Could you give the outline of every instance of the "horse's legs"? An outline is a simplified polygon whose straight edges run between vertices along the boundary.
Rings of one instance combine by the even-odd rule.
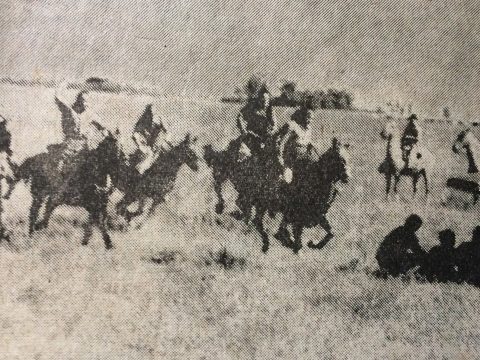
[[[39,230],[47,228],[52,214],[56,207],[56,203],[55,205],[53,200],[51,196],[49,196],[46,204],[43,218],[40,222],[35,225],[35,230]]]
[[[39,211],[42,205],[43,199],[44,198],[40,195],[33,195],[33,198],[29,214],[29,235],[32,235],[33,233],[36,229],[36,222],[38,217]]]
[[[310,248],[321,249],[334,237],[331,226],[328,220],[325,215],[322,215],[319,220],[319,224],[327,233],[325,237],[318,243],[316,245],[311,241],[307,244]]]
[[[244,220],[247,224],[251,217],[252,213],[253,207],[250,202],[245,195],[239,193],[236,203],[239,209],[239,211],[233,212],[232,215],[235,219],[240,220]]]
[[[97,216],[92,213],[90,211],[88,214],[88,218],[86,222],[83,226],[84,232],[84,236],[82,241],[82,245],[88,245],[88,243],[93,233],[93,224],[98,220],[94,217]]]
[[[414,196],[416,195],[417,191],[417,186],[419,178],[419,175],[417,174],[413,174],[412,176],[412,180],[413,192]]]
[[[222,194],[222,190],[223,184],[226,180],[226,177],[223,175],[218,171],[214,171],[214,190],[217,196],[217,203],[215,207],[215,210],[217,214],[222,214],[224,210],[225,204],[225,202]]]
[[[105,244],[105,248],[108,250],[113,248],[113,247],[110,236],[107,230],[106,221],[107,217],[107,213],[106,209],[101,209],[96,218],[97,220],[97,225],[99,228],[103,239]]]
[[[262,249],[264,253],[268,251],[269,247],[269,240],[268,235],[264,228],[263,224],[263,220],[265,213],[265,209],[257,207],[255,216],[253,220],[253,223],[256,229],[259,233],[262,239],[263,244]]]
[[[294,224],[292,227],[293,237],[294,238],[293,249],[294,253],[297,254],[302,247],[302,236],[304,228],[302,225],[298,224]]]
[[[421,174],[423,176],[425,189],[425,195],[428,196],[429,190],[427,174],[425,169],[422,169]]]
[[[275,234],[274,237],[282,243],[282,245],[289,247],[292,246],[292,242],[290,236],[290,234],[287,227],[288,223],[286,222],[284,217],[283,217],[278,230]]]
[[[387,200],[391,189],[392,178],[391,174],[385,174],[386,184],[386,194]]]

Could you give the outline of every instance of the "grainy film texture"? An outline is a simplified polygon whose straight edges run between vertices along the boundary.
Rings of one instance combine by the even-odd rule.
[[[336,1],[88,0],[0,0],[0,359],[141,359],[479,359],[480,223],[479,219],[480,113],[480,3],[475,0]]]

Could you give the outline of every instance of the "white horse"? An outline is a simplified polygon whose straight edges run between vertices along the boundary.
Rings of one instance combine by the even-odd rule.
[[[381,137],[387,141],[386,157],[379,167],[378,171],[385,175],[386,183],[386,194],[387,198],[391,189],[393,179],[393,189],[396,194],[401,176],[407,176],[412,178],[413,191],[415,195],[417,191],[417,185],[421,176],[424,180],[425,190],[426,197],[429,191],[428,182],[428,166],[433,159],[431,153],[426,149],[417,145],[412,146],[408,160],[408,168],[402,156],[401,138],[397,123],[393,120],[386,123],[385,127],[381,133]]]
[[[480,163],[480,141],[476,138],[471,129],[467,129],[460,132],[455,141],[452,147],[453,152],[457,154],[465,154],[468,162],[468,167],[467,171],[470,176],[462,177],[463,178],[455,177],[449,178],[447,181],[447,188],[455,189],[464,192],[472,194],[474,202],[475,203],[480,199],[480,188],[478,176]],[[450,197],[451,193],[445,193],[443,197],[443,202],[446,203]]]

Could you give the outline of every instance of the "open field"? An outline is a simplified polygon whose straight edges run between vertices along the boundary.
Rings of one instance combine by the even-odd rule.
[[[61,208],[55,213],[50,227],[31,238],[27,236],[27,214],[30,198],[26,186],[20,184],[6,205],[4,217],[13,234],[12,244],[0,244],[0,359],[369,359],[469,359],[478,358],[480,341],[478,294],[479,289],[466,285],[420,283],[415,281],[379,280],[371,274],[376,267],[374,254],[380,240],[414,211],[424,218],[425,224],[419,234],[424,247],[429,248],[435,244],[437,231],[449,226],[457,232],[457,243],[469,239],[472,228],[478,224],[478,208],[444,207],[439,200],[448,175],[466,173],[466,160],[451,153],[451,144],[462,126],[436,123],[424,123],[426,141],[436,160],[430,175],[431,195],[427,202],[422,195],[423,186],[417,199],[412,199],[410,183],[402,179],[400,200],[384,200],[384,180],[376,170],[385,153],[385,144],[379,135],[384,121],[366,112],[316,111],[314,123],[315,138],[320,148],[325,149],[333,134],[351,145],[353,176],[328,214],[337,236],[321,252],[304,248],[297,256],[274,240],[268,254],[261,253],[261,241],[254,231],[229,217],[214,215],[214,197],[209,169],[203,163],[197,173],[182,168],[170,198],[141,229],[113,233],[114,250],[107,252],[98,233],[87,247],[81,247],[83,212],[77,209]],[[61,138],[60,122],[50,89],[0,86],[0,113],[11,119],[15,158],[19,161],[41,151]],[[235,134],[234,123],[237,105],[158,99],[154,102],[177,140],[188,131],[199,137],[198,152],[209,142],[222,149]],[[93,94],[90,104],[108,127],[121,129],[127,147],[128,134],[149,98]],[[229,269],[217,263],[218,255],[225,250],[237,260]],[[319,229],[306,231],[304,242],[324,235]],[[292,109],[277,109],[277,116],[284,122]],[[269,233],[275,232],[278,221],[268,221]],[[231,205],[235,193],[227,188]]]

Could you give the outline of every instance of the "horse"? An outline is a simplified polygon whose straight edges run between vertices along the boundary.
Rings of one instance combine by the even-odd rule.
[[[285,245],[292,248],[295,254],[302,248],[302,236],[304,229],[319,226],[323,228],[327,233],[323,239],[315,245],[310,241],[307,245],[314,249],[321,249],[335,236],[326,216],[339,191],[338,183],[348,183],[351,173],[349,149],[349,144],[343,144],[334,137],[330,148],[314,161],[310,160],[306,162],[294,174],[292,183],[283,185],[280,212],[284,216],[275,237]],[[292,228],[294,241],[292,242],[287,228],[290,224]]]
[[[26,159],[19,167],[16,173],[17,182],[23,180],[30,183],[30,190],[33,198],[29,215],[29,231],[30,237],[36,231],[47,228],[52,214],[56,207],[63,205],[82,207],[89,213],[88,220],[84,227],[85,232],[82,245],[87,245],[93,232],[93,227],[97,226],[101,232],[107,250],[113,247],[106,225],[108,199],[112,189],[112,180],[116,181],[120,164],[120,152],[117,138],[108,131],[106,135],[96,148],[82,151],[73,158],[68,171],[64,176],[58,168],[55,154],[46,152],[38,154]],[[41,222],[37,222],[40,209],[45,202],[44,216]]]
[[[149,169],[147,169],[143,175],[139,175],[132,166],[129,165],[130,161],[127,161],[127,157],[123,155],[125,161],[122,161],[119,180],[116,185],[119,190],[124,193],[122,200],[116,205],[117,213],[126,218],[129,223],[134,216],[140,216],[143,212],[146,199],[149,198],[153,201],[149,208],[147,215],[151,215],[157,206],[165,200],[165,197],[173,188],[178,172],[184,163],[193,171],[198,171],[198,156],[191,147],[197,140],[196,136],[193,140],[188,133],[183,140],[169,151],[161,153]],[[128,206],[137,200],[139,201],[139,209],[132,213],[128,211]],[[132,157],[136,157],[135,153]]]
[[[238,152],[242,145],[241,139],[233,140],[228,148],[222,151],[215,151],[211,144],[204,146],[204,158],[208,166],[213,170],[214,190],[217,196],[217,203],[214,210],[219,214],[224,213],[225,201],[222,194],[223,184],[229,179],[238,194],[236,203],[241,212],[234,217],[247,223],[251,218],[253,208],[255,208],[255,215],[252,221],[255,227],[260,234],[263,242],[262,251],[267,253],[269,246],[268,235],[263,226],[263,218],[266,211],[272,212],[278,210],[279,200],[278,194],[280,185],[285,182],[285,170],[280,152],[280,138],[273,136],[265,142],[262,151],[255,155],[250,155],[239,162],[234,154]]]
[[[429,189],[428,184],[427,168],[432,159],[430,154],[427,149],[415,145],[411,150],[407,167],[402,157],[400,133],[396,121],[388,121],[380,136],[387,141],[387,146],[386,157],[377,170],[385,175],[386,183],[386,193],[387,199],[390,192],[393,179],[393,189],[396,194],[401,176],[411,177],[414,195],[417,193],[417,187],[420,177],[424,179],[425,195],[428,196]]]
[[[452,151],[456,154],[461,154],[463,151],[466,156],[468,164],[468,168],[467,170],[468,174],[477,174],[479,171],[478,165],[480,160],[480,142],[474,135],[470,128],[459,133],[452,147]],[[477,179],[467,179],[455,177],[447,179],[447,188],[451,188],[472,194],[474,204],[476,204],[480,197],[480,187]],[[451,194],[444,194],[444,202],[445,204]]]

